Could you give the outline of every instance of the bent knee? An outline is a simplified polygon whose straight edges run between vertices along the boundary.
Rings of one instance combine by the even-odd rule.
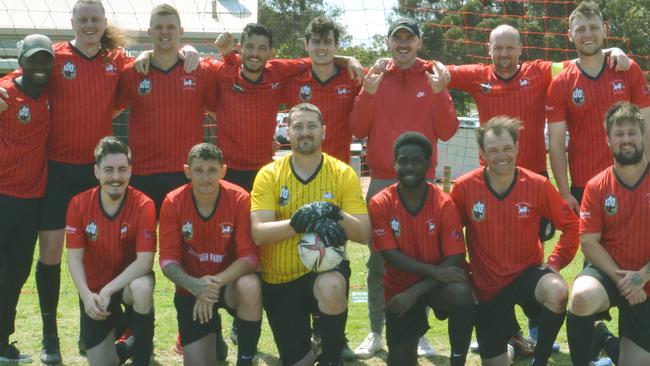
[[[449,304],[454,305],[473,304],[473,290],[468,282],[456,282],[445,285],[444,296]]]
[[[129,287],[134,297],[140,296],[141,295],[145,296],[152,295],[155,286],[155,282],[152,275],[146,275],[137,278],[130,282]]]
[[[563,279],[556,275],[549,275],[544,280],[541,299],[538,296],[538,300],[542,300],[542,303],[551,310],[555,312],[563,312],[566,308],[569,294],[568,285]]]
[[[347,305],[346,288],[346,281],[340,273],[336,272],[328,272],[319,275],[316,280],[314,286],[314,290],[315,296],[318,301],[321,311],[328,313],[336,314],[343,311]]]
[[[571,295],[570,301],[569,310],[572,314],[579,316],[586,316],[591,315],[595,313],[597,309],[597,304],[599,304],[598,297],[596,292],[588,289],[574,290]]]
[[[257,274],[249,274],[239,278],[235,283],[235,287],[238,299],[248,299],[261,301],[261,280]]]

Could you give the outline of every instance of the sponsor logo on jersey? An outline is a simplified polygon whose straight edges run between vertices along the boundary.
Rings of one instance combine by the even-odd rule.
[[[307,84],[300,86],[299,95],[299,97],[302,102],[308,102],[311,100],[312,96],[312,89],[311,85]]]
[[[532,210],[531,208],[531,204],[526,202],[520,202],[515,205],[517,212],[517,216],[520,218],[529,218],[531,214]]]
[[[150,229],[145,229],[143,232],[143,237],[148,240],[156,238],[155,237],[155,231]]]
[[[188,241],[192,240],[193,236],[193,226],[191,221],[187,219],[181,226],[181,234],[184,240]]]
[[[433,219],[428,219],[425,223],[427,231],[428,231],[429,235],[433,235],[434,234],[436,229],[436,225]]]
[[[485,82],[480,84],[481,90],[482,93],[486,94],[490,94],[492,91],[492,86],[489,82]]]
[[[227,238],[231,237],[234,232],[233,224],[229,222],[225,222],[227,223],[221,223],[220,226],[221,236]]]
[[[585,100],[585,96],[584,91],[579,87],[575,87],[572,93],[572,100],[575,105],[580,105],[584,104]]]
[[[531,81],[530,80],[526,78],[523,78],[519,81],[521,89],[522,88],[527,87],[531,85]]]
[[[92,222],[89,222],[85,229],[85,234],[87,239],[91,241],[96,241],[98,236],[98,227],[95,221],[90,221]]]
[[[66,234],[76,234],[77,230],[77,228],[69,225],[67,225],[65,229]]]
[[[120,230],[120,238],[123,239],[126,237],[129,231],[129,224],[127,223],[122,223]]]
[[[196,90],[197,84],[197,79],[191,76],[185,76],[181,78],[182,89],[187,90]]]
[[[618,205],[616,195],[615,197],[612,193],[605,198],[604,205],[605,212],[606,212],[608,216],[612,216],[616,214],[618,209]]]
[[[334,195],[329,191],[325,191],[323,194],[323,198],[326,199],[333,199],[334,197]]]
[[[463,240],[463,235],[460,229],[453,229],[451,233],[451,237],[456,241],[462,242]]]
[[[236,83],[233,83],[231,87],[231,90],[236,93],[244,93],[245,91],[245,89],[243,87]]]
[[[621,80],[615,80],[610,83],[610,84],[612,88],[612,92],[615,94],[624,94],[625,92],[625,85],[623,81]]]
[[[351,93],[351,89],[346,86],[338,86],[336,90],[337,92],[337,96],[339,96],[340,97],[349,95]]]
[[[278,203],[279,206],[286,206],[290,198],[290,193],[288,187],[285,185],[280,188]]]
[[[75,79],[77,75],[77,70],[75,64],[71,61],[67,61],[63,66],[62,73],[64,77],[65,78],[69,80]]]
[[[138,94],[141,95],[146,95],[150,94],[152,88],[152,84],[150,80],[151,79],[145,78],[139,83],[138,88]]]
[[[486,211],[485,203],[479,200],[475,202],[472,208],[472,216],[474,220],[478,222],[482,221],[485,217]]]
[[[386,235],[386,232],[381,228],[376,228],[372,229],[372,235],[376,237],[381,237]]]
[[[30,122],[31,118],[31,114],[29,106],[25,105],[22,105],[19,110],[17,116],[17,117],[21,124],[26,124]]]
[[[420,98],[426,96],[426,93],[423,91],[418,91],[416,94],[416,98]]]
[[[401,229],[399,220],[397,218],[393,217],[390,222],[390,226],[395,238],[399,238],[401,233]]]
[[[579,214],[581,219],[586,219],[591,217],[591,211],[581,210]]]
[[[106,64],[105,67],[105,72],[108,74],[117,74],[117,68],[115,65],[111,63],[112,64]]]

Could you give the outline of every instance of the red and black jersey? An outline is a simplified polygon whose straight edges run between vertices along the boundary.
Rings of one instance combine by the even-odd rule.
[[[181,60],[165,72],[151,65],[150,72],[146,75],[136,72],[133,64],[128,65],[120,77],[118,98],[115,109],[123,109],[130,106],[129,133],[129,142],[133,155],[133,175],[148,175],[158,173],[181,172],[189,151],[192,146],[204,141],[204,121],[206,109],[213,112],[216,108],[216,87],[212,63],[203,60],[197,69],[190,73],[183,71],[183,64]]]
[[[642,108],[650,106],[650,96],[647,89],[646,81],[638,64],[632,61],[630,70],[623,72],[617,72],[607,66],[606,59],[600,74],[596,77],[591,77],[582,71],[577,63],[571,62],[552,82],[548,90],[547,103],[547,113],[548,123],[566,121],[570,139],[568,146],[568,161],[572,185],[578,187],[584,187],[590,179],[610,165],[612,161],[612,156],[606,141],[606,132],[604,126],[604,118],[607,111],[614,103],[621,101],[628,101]]]
[[[458,211],[455,204],[451,198],[434,184],[428,183],[427,195],[419,211],[415,213],[408,210],[402,202],[398,189],[398,184],[392,185],[372,197],[369,206],[369,213],[372,225],[372,233],[373,251],[379,251],[397,249],[402,253],[418,261],[433,264],[438,264],[446,257],[457,254],[465,254],[465,244],[462,231],[462,225]],[[421,275],[400,270],[385,262],[384,287],[386,301],[411,287],[422,279]]]
[[[522,63],[515,75],[508,79],[501,78],[495,73],[493,64],[453,65],[449,66],[451,78],[448,88],[462,90],[472,95],[477,106],[481,125],[487,123],[491,118],[501,115],[518,118],[523,122],[519,137],[519,152],[517,160],[517,165],[538,173],[546,172],[546,150],[544,137],[546,92],[553,76],[554,63],[548,61],[536,60]]]
[[[155,207],[153,201],[141,192],[129,186],[120,208],[113,216],[108,216],[101,205],[100,188],[96,187],[73,197],[68,206],[66,232],[66,246],[70,249],[84,248],[83,263],[88,287],[93,292],[99,292],[102,288],[125,270],[136,258],[138,252],[156,252],[156,220]]]
[[[471,276],[479,300],[488,300],[505,288],[529,266],[543,264],[544,252],[538,237],[541,216],[550,219],[562,234],[553,251],[548,258],[548,263],[558,270],[569,264],[576,254],[579,245],[578,226],[578,218],[547,178],[522,168],[517,168],[513,183],[505,193],[500,195],[493,191],[487,181],[487,168],[478,168],[458,178],[455,183],[451,195],[457,205],[466,230],[467,247],[469,252]]]
[[[650,197],[650,179],[648,175],[648,168],[635,186],[631,187],[624,184],[617,176],[614,168],[611,166],[590,180],[585,188],[580,215],[580,234],[595,233],[601,233],[601,244],[621,269],[637,271],[650,262]],[[650,282],[645,285],[646,294],[650,296]]]
[[[106,55],[101,53],[89,58],[68,42],[60,42],[53,45],[55,54],[53,71],[48,87],[52,105],[51,114],[51,128],[47,146],[48,159],[70,164],[86,164],[94,161],[93,151],[98,141],[103,137],[112,134],[112,118],[119,76],[128,60],[122,50],[115,50]]]
[[[0,86],[7,91],[8,98],[3,98],[8,105],[8,109],[0,113],[0,170],[2,174],[0,181],[0,194],[21,198],[38,198],[43,196],[47,180],[46,144],[50,123],[48,95],[44,92],[39,98],[35,99],[26,94],[15,84],[13,79],[8,78],[0,80]]]
[[[319,80],[309,68],[301,73],[289,79],[286,86],[286,97],[287,107],[290,108],[300,103],[310,103],[316,105],[321,111],[327,130],[322,146],[322,151],[346,163],[350,162],[350,146],[352,135],[349,125],[349,117],[353,107],[355,98],[361,89],[361,86],[351,79],[347,71],[339,69],[337,74],[325,81]]]
[[[162,267],[171,262],[177,262],[191,276],[198,278],[207,275],[215,275],[225,270],[238,258],[249,256],[258,257],[258,248],[254,243],[251,235],[250,218],[250,196],[245,190],[231,183],[221,180],[219,195],[214,210],[208,218],[199,214],[194,201],[191,184],[184,185],[167,194],[161,209],[160,226],[160,262]],[[177,291],[188,295],[187,290],[177,286]]]
[[[304,59],[292,60],[271,60],[266,63],[262,76],[258,81],[252,81],[246,78],[241,72],[241,65],[236,58],[234,62],[228,62],[216,72],[219,95],[216,114],[217,118],[218,144],[223,152],[225,162],[229,168],[240,170],[257,170],[266,164],[272,161],[273,153],[272,144],[276,123],[276,118],[284,93],[283,88],[288,78],[304,70],[311,68],[311,63]]]

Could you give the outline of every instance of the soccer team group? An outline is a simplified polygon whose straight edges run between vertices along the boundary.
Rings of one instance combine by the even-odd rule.
[[[21,289],[30,273],[37,236],[40,248],[35,274],[43,325],[42,363],[62,363],[56,321],[63,243],[67,248],[67,267],[80,296],[80,342],[91,365],[118,365],[130,357],[135,365],[148,365],[153,352],[154,316],[154,253],[158,249],[161,272],[174,283],[180,348],[186,365],[212,365],[226,356],[218,308],[231,313],[237,340],[237,365],[252,365],[261,331],[262,310],[266,315],[283,365],[340,365],[349,349],[345,337],[350,269],[347,258],[331,271],[312,272],[299,260],[298,241],[303,233],[316,233],[326,246],[343,246],[348,241],[371,245],[367,277],[370,333],[354,353],[366,359],[382,348],[385,323],[389,365],[415,365],[428,325],[428,308],[448,324],[451,365],[465,365],[474,326],[483,365],[509,365],[513,356],[507,345],[520,331],[513,307],[522,306],[535,339],[532,365],[546,365],[565,317],[572,363],[585,366],[597,360],[603,347],[616,365],[650,365],[650,180],[644,142],[650,111],[650,96],[640,67],[619,49],[603,49],[605,34],[602,14],[594,2],[581,2],[569,16],[569,36],[580,57],[568,62],[520,61],[522,46],[518,31],[509,25],[497,26],[489,35],[490,64],[447,66],[415,56],[422,45],[420,29],[413,20],[398,18],[390,24],[385,42],[392,56],[365,70],[355,58],[335,56],[341,30],[331,19],[316,17],[305,30],[307,59],[273,60],[272,33],[262,24],[249,24],[243,29],[239,47],[227,33],[214,42],[224,60],[201,59],[193,46],[178,47],[183,31],[177,10],[166,4],[152,9],[149,33],[154,48],[133,61],[124,55],[125,35],[108,23],[100,0],[78,0],[72,11],[73,41],[53,44],[45,35],[28,35],[19,46],[19,70],[0,80],[0,333],[0,361],[29,361],[9,339],[15,330],[16,307]],[[482,122],[476,133],[482,167],[457,178],[449,195],[433,184],[439,139],[448,141],[459,127],[448,87],[472,94]],[[349,165],[351,136],[368,139],[367,156],[371,179],[365,201],[357,174]],[[288,126],[291,153],[273,162],[275,120],[279,104],[289,105]],[[570,288],[559,271],[572,261],[581,246],[586,264]],[[128,145],[112,135],[112,119],[129,107]],[[203,122],[206,112],[216,118],[218,146],[204,141]],[[619,308],[619,339],[596,320],[608,318],[611,306]],[[557,189],[547,179],[544,127],[548,121],[549,155]],[[553,236],[556,228],[562,233],[546,261],[542,243]],[[319,355],[312,350],[312,337],[320,340]],[[115,343],[126,332],[128,341]]]

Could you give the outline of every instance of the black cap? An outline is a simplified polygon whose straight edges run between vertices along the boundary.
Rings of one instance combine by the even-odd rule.
[[[54,53],[52,47],[52,42],[47,36],[39,34],[30,34],[21,41],[18,46],[18,58],[29,57],[34,54],[40,51],[45,51],[54,56]]]
[[[390,23],[388,33],[388,37],[391,37],[394,33],[400,29],[405,29],[415,36],[420,37],[420,31],[418,26],[414,20],[406,18],[399,18]]]

